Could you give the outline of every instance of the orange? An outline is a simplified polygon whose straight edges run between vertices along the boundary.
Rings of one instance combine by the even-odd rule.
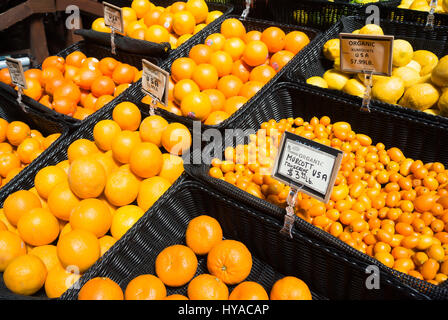
[[[123,93],[124,91],[130,87],[130,84],[122,84],[115,87],[113,94],[114,97],[116,97]]]
[[[45,292],[48,298],[52,299],[59,298],[66,291],[71,287],[80,279],[81,275],[73,272],[70,272],[59,266],[56,267],[49,270],[45,281]]]
[[[111,33],[111,29],[105,25],[105,23],[104,18],[99,18],[95,19],[91,26],[92,30],[99,32]]]
[[[73,82],[78,86],[83,89],[88,90],[90,91],[92,83],[93,83],[95,79],[103,75],[99,69],[91,69],[87,67],[81,67],[79,70],[77,75],[73,78]]]
[[[269,300],[269,297],[265,289],[259,284],[255,282],[251,281],[245,281],[236,286],[231,293],[228,300]]]
[[[135,71],[133,67],[128,64],[122,63],[117,66],[113,72],[112,77],[113,81],[117,84],[132,83],[135,77]]]
[[[22,216],[18,221],[17,228],[22,239],[28,244],[34,246],[38,246],[47,245],[51,243],[58,237],[59,233],[59,224],[57,218],[50,213],[47,209],[40,208],[36,208],[31,210]]]
[[[23,168],[16,167],[8,172],[8,173],[2,182],[4,183],[2,184],[6,184],[14,178],[17,174],[21,172]]]
[[[17,226],[19,219],[25,214],[31,210],[35,208],[41,208],[41,203],[39,199],[36,195],[29,191],[25,190],[19,190],[9,195],[6,199],[3,206],[4,213],[8,220],[13,226]]]
[[[259,40],[254,40],[256,41],[251,41],[246,44],[243,54],[243,61],[245,62],[250,66],[257,66],[262,64],[265,63],[269,56],[268,48],[265,43]]]
[[[208,45],[214,52],[222,50],[223,47],[226,39],[225,36],[219,33],[214,33],[210,35],[205,39],[204,44]]]
[[[171,75],[174,81],[178,82],[179,81],[183,79],[191,79],[191,78],[196,67],[196,63],[193,59],[185,57],[182,57],[177,59],[172,63],[171,68]]]
[[[117,240],[121,238],[144,214],[145,213],[140,207],[133,205],[126,205],[117,209],[113,217],[111,228],[110,230],[113,237]]]
[[[98,199],[84,199],[77,204],[73,209],[70,216],[70,224],[73,230],[79,230],[77,229],[88,231],[94,234],[98,239],[106,234],[110,227],[112,222],[112,216],[110,211],[108,207],[105,203]]]
[[[99,97],[95,103],[93,110],[97,111],[114,99],[114,96],[110,95],[106,95]]]
[[[64,58],[57,56],[50,56],[46,58],[43,60],[41,69],[45,69],[49,67],[54,67],[58,69],[62,72],[64,72],[64,66],[65,62]]]
[[[158,24],[158,21],[160,17],[163,12],[160,8],[152,8],[144,15],[143,19],[144,23],[147,27]]]
[[[187,246],[191,248],[195,254],[202,255],[208,254],[211,249],[217,244],[222,241],[223,233],[220,225],[217,220],[209,216],[205,215],[201,215],[191,220],[188,224],[186,232],[186,242]]]
[[[210,273],[221,279],[225,284],[236,284],[246,279],[250,273],[252,266],[252,258],[251,254],[245,245],[239,241],[231,240],[223,240],[212,247],[212,248],[209,252],[207,258],[207,267]]]
[[[111,279],[103,277],[98,277],[91,279],[85,283],[79,292],[78,296],[78,300],[123,300],[124,298],[123,292],[119,285]]]
[[[270,297],[271,300],[312,300],[311,292],[305,282],[295,277],[287,276],[275,282],[271,290]]]
[[[0,231],[7,231],[8,229],[8,228],[4,222],[0,221]]]
[[[127,35],[132,38],[141,40],[145,40],[145,38],[146,28],[141,28],[133,30]]]
[[[79,51],[75,51],[66,56],[65,61],[66,64],[72,66],[79,68],[80,68],[83,62],[87,57],[85,54]]]
[[[191,34],[185,34],[181,36],[177,39],[176,43],[176,47],[179,47],[180,46],[194,35]]]
[[[60,237],[57,246],[58,257],[63,267],[72,266],[76,266],[79,270],[80,273],[85,272],[89,267],[93,265],[100,256],[100,248],[99,241],[93,233],[80,229],[68,231],[65,235]]]
[[[270,53],[275,53],[279,51],[284,49],[286,42],[286,36],[284,32],[279,28],[277,27],[268,27],[262,32],[261,39],[267,46]]]
[[[76,113],[77,107],[76,103],[72,100],[68,98],[63,97],[53,101],[53,108],[56,112],[67,115],[72,116]]]
[[[91,86],[91,93],[97,98],[104,95],[113,95],[115,90],[115,84],[113,80],[110,77],[106,76],[102,76],[97,78],[93,81],[93,82]]]
[[[7,177],[8,174],[13,170],[20,168],[21,164],[19,156],[15,153],[6,153],[0,156],[0,175],[3,177]],[[33,156],[32,158],[31,156],[31,160],[34,160]]]
[[[210,11],[207,16],[205,23],[208,25],[209,24],[221,16],[222,16],[223,13],[221,11],[215,10],[214,11]]]
[[[231,97],[236,96],[238,95],[243,85],[243,83],[240,78],[234,75],[228,75],[219,79],[218,83],[217,84],[217,89],[223,93],[226,98],[227,99]]]
[[[207,95],[201,92],[194,92],[185,96],[181,103],[181,108],[182,114],[186,117],[203,121],[207,118],[211,111],[211,104],[209,99]]]
[[[103,192],[106,182],[106,173],[104,167],[97,161],[90,158],[85,157],[74,160],[71,164],[69,170],[68,181],[71,189],[76,196],[82,199],[98,197]]]
[[[243,40],[246,44],[252,41],[257,41],[261,40],[261,35],[263,34],[259,31],[255,30],[250,30],[252,31],[247,32],[244,37]]]
[[[55,165],[58,167],[59,167],[64,170],[64,172],[68,175],[70,164],[68,160],[64,160]]]
[[[270,65],[274,70],[279,71],[294,57],[294,54],[288,51],[284,50],[280,51],[279,51],[272,56],[270,60]]]
[[[72,192],[69,186],[67,180],[56,185],[51,191],[48,196],[47,201],[48,207],[52,214],[59,219],[66,221],[69,221],[72,209],[78,205],[79,201],[78,197]]]
[[[294,54],[296,54],[304,48],[310,41],[309,37],[304,33],[300,31],[291,31],[286,35],[285,40],[285,45],[284,50],[290,51]]]
[[[62,267],[59,261],[57,254],[57,249],[55,245],[42,245],[44,246],[39,246],[35,247],[29,251],[29,255],[34,255],[41,259],[44,264],[45,265],[48,272],[54,268],[57,267]]]
[[[6,139],[14,146],[18,146],[24,140],[28,137],[30,136],[31,130],[29,126],[25,123],[21,121],[11,121],[7,127],[6,134]]]
[[[189,247],[182,245],[172,245],[162,250],[158,255],[155,262],[155,271],[160,280],[166,285],[172,287],[179,287],[188,283],[195,275],[197,268],[198,261],[194,252]]]
[[[113,172],[108,176],[105,188],[104,193],[109,203],[115,206],[122,206],[130,204],[136,200],[139,191],[140,183],[139,179],[131,172],[127,170],[120,167],[121,168]]]
[[[245,50],[245,45],[244,41],[239,38],[227,38],[225,42],[223,47],[223,51],[225,51],[230,54],[231,58],[232,57],[233,61],[235,61],[239,60],[242,56]]]
[[[249,80],[252,81],[256,81],[265,84],[275,76],[277,72],[270,66],[268,65],[261,65],[252,69],[249,76]]]
[[[150,142],[141,142],[135,146],[132,150],[130,154],[129,161],[130,167],[133,173],[142,178],[149,178],[159,174],[163,164],[162,154],[157,145]]]
[[[199,64],[194,70],[192,76],[192,80],[199,86],[200,90],[212,89],[216,88],[216,87],[218,80],[218,72],[216,68],[211,64],[203,63],[205,64]]]
[[[0,81],[8,85],[12,85],[12,82],[10,74],[8,68],[4,68],[0,70]]]
[[[238,94],[240,96],[247,97],[245,98],[249,99],[255,95],[263,86],[263,83],[258,81],[248,81],[242,86]]]
[[[145,15],[153,6],[149,0],[133,0],[131,4],[131,8],[135,11],[136,15],[137,18],[140,19],[144,17]]]
[[[9,124],[5,119],[1,118],[0,119],[0,143],[2,143],[4,142],[6,138],[7,128]]]
[[[3,275],[4,282],[7,288],[14,293],[24,295],[31,295],[37,292],[44,285],[47,275],[47,271],[43,262],[37,257],[33,255],[22,255],[13,260],[6,269]]]
[[[24,72],[25,78],[35,79],[36,80],[43,86],[44,83],[43,78],[42,70],[38,69],[29,69]]]
[[[78,74],[79,68],[73,66],[67,65],[65,65],[65,69],[64,78],[66,81],[73,81],[73,80],[76,76]]]
[[[25,244],[21,238],[16,234],[10,231],[6,230],[0,230],[0,272],[4,272],[6,268],[10,263],[12,261],[16,258],[27,253]]]
[[[163,109],[169,112],[179,116],[182,116],[182,113],[180,109],[171,101],[169,101],[167,106],[166,107],[162,105],[159,104],[158,107],[159,108]]]
[[[196,24],[199,24],[205,21],[208,15],[208,7],[205,1],[203,0],[188,0],[186,4],[186,10],[192,13],[195,19]]]
[[[215,51],[211,56],[210,60],[210,64],[215,67],[218,73],[218,76],[221,77],[228,75],[231,73],[233,65],[233,61],[231,55],[228,53],[224,51]]]
[[[64,79],[63,72],[58,69],[54,67],[49,67],[47,68],[42,68],[42,81],[43,81],[42,85],[45,84],[52,79],[56,78],[63,79]]]
[[[145,32],[145,40],[148,41],[157,43],[168,42],[169,42],[169,32],[163,27],[159,25],[151,25]]]
[[[70,163],[79,158],[97,153],[99,151],[95,143],[87,139],[78,139],[71,143],[67,150],[67,156]]]
[[[186,126],[182,124],[178,123],[170,123],[163,133],[162,136],[162,144],[165,150],[172,154],[179,155],[183,154],[190,148],[192,140],[191,134]]]
[[[251,67],[241,60],[238,60],[233,63],[232,68],[231,74],[237,77],[243,82],[245,82],[249,80],[251,69]]]
[[[146,179],[141,182],[137,199],[138,206],[146,212],[165,192],[172,185],[167,179],[160,177],[156,176],[151,178]]]
[[[142,141],[146,142],[150,142],[154,144],[159,147],[163,146],[162,145],[161,140],[163,131],[168,127],[168,123],[165,119],[160,116],[156,115],[152,115],[145,118],[141,123],[139,129],[140,137]]]
[[[173,91],[174,100],[180,105],[182,101],[185,97],[187,95],[194,92],[200,92],[199,86],[192,80],[190,79],[185,79],[178,81],[175,85]]]
[[[56,166],[47,166],[40,170],[36,175],[34,179],[34,184],[36,189],[39,194],[43,199],[47,199],[50,193],[55,186],[63,182],[67,181],[67,176],[63,169]]]
[[[187,34],[193,34],[196,23],[195,18],[191,12],[187,11],[179,11],[174,14],[173,19],[173,31],[179,36],[181,36]]]
[[[135,11],[130,7],[122,7],[122,12],[123,20],[132,21],[133,21],[137,20],[137,16]]]
[[[204,123],[206,125],[217,125],[224,121],[225,120],[231,115],[224,111],[214,111],[210,113],[210,114],[207,118]]]
[[[90,109],[95,110],[95,103],[96,103],[98,99],[92,93],[88,93],[81,101],[81,105],[85,108],[86,108]]]
[[[99,239],[101,255],[102,256],[115,244],[117,240],[111,236],[107,235],[105,235]]]
[[[159,25],[164,27],[170,34],[173,32],[173,26],[174,14],[170,12],[165,12],[160,15],[158,22]],[[175,37],[173,38],[177,40]]]
[[[32,154],[37,150],[40,150],[41,146],[39,141],[35,138],[27,138],[18,146],[17,150],[17,153],[21,162],[24,163],[30,163]]]
[[[26,83],[27,89],[23,89],[23,94],[24,94],[37,101],[41,98],[43,91],[42,87],[39,81],[35,79],[31,78],[26,78]]]
[[[221,111],[223,110],[226,99],[226,98],[222,92],[216,89],[208,89],[203,91],[202,92],[202,93],[207,94],[209,98],[211,105],[212,108],[212,112],[217,111]]]
[[[164,153],[162,156],[163,161],[161,169],[158,175],[163,178],[167,179],[170,183],[174,183],[177,179],[183,172],[184,170],[183,163],[183,159],[180,157],[168,153]]]
[[[175,13],[181,11],[185,11],[186,9],[186,3],[182,1],[177,1],[172,4],[170,8],[170,12]]]
[[[113,141],[116,136],[121,130],[120,126],[114,121],[109,119],[101,120],[94,126],[93,133],[93,137],[96,144],[98,148],[104,151],[111,150]]]
[[[212,275],[206,274],[201,274],[192,279],[188,286],[188,298],[191,300],[227,300],[229,296],[229,292],[227,287],[225,283],[218,278]]]
[[[13,148],[12,145],[7,142],[4,142],[0,143],[0,155],[7,154],[7,153],[11,153],[13,152]]]
[[[188,300],[188,298],[182,295],[178,294],[172,294],[172,295],[165,297],[164,300]]]
[[[141,114],[139,109],[134,103],[130,102],[121,102],[113,109],[112,116],[113,120],[119,125],[122,130],[127,130],[134,131],[138,129],[140,125],[141,119]]]
[[[139,133],[134,131],[124,130],[116,135],[114,140],[112,143],[112,152],[115,160],[121,163],[128,163],[129,161],[130,154],[132,150],[137,144],[141,142]]]
[[[191,48],[189,54],[189,58],[190,58],[197,64],[209,63],[213,52],[211,48],[208,46],[204,44],[197,44]]]
[[[220,31],[227,39],[235,37],[239,38],[243,38],[246,34],[246,30],[242,22],[235,18],[231,18],[223,21]]]
[[[125,291],[125,300],[160,300],[166,298],[166,288],[162,281],[154,275],[148,274],[143,274],[132,279],[128,284]]]

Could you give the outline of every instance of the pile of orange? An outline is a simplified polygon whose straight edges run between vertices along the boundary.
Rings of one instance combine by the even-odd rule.
[[[204,0],[189,0],[186,2],[178,1],[165,8],[161,6],[156,6],[148,0],[134,0],[130,7],[123,7],[122,9],[124,28],[124,35],[128,36],[135,39],[144,40],[157,43],[170,43],[171,48],[175,49],[224,13],[219,11],[209,11],[207,4]],[[96,31],[110,33],[111,29],[105,25],[104,18],[98,18],[92,24],[91,28]]]
[[[34,177],[34,187],[12,193],[6,199],[0,212],[0,267],[6,286],[16,294],[33,294],[44,285],[48,298],[58,297],[83,273],[91,266],[119,239],[124,235],[183,172],[183,161],[180,155],[191,145],[191,135],[186,127],[178,123],[169,123],[160,116],[149,116],[142,120],[140,110],[131,102],[122,102],[113,109],[112,120],[100,120],[93,129],[94,141],[83,139],[75,140],[67,149],[67,160],[42,168]]]
[[[127,63],[122,63],[111,57],[107,57],[100,60],[94,57],[88,57],[80,51],[74,51],[65,58],[57,56],[49,56],[42,62],[42,69],[30,69],[24,72],[27,87],[24,91],[24,94],[39,102],[43,105],[57,112],[82,120],[102,107],[120,94],[141,77],[141,71]],[[0,81],[12,86],[9,70],[5,68],[0,71]]]
[[[32,129],[25,123],[21,121],[13,121],[9,123],[4,119],[0,117],[0,187],[2,187],[18,174],[21,170],[27,166],[35,159],[56,140],[60,137],[60,133],[51,134],[45,137],[38,130]]]
[[[254,30],[248,32],[242,22],[234,18],[229,18],[222,23],[220,33],[214,33],[208,36],[204,43],[193,46],[189,52],[189,56],[178,58],[172,63],[169,90],[168,107],[157,105],[175,114],[201,121],[208,125],[217,125],[226,119],[243,105],[253,96],[271,79],[301,50],[310,42],[308,36],[300,31],[293,31],[287,34],[278,27],[268,27],[262,32]],[[145,97],[142,101],[148,105],[151,101],[150,97]]]
[[[369,136],[354,132],[349,123],[341,122],[331,123],[330,118],[326,116],[321,118],[313,117],[308,123],[301,118],[282,119],[278,122],[271,120],[262,124],[257,134],[251,135],[249,144],[226,148],[224,160],[214,159],[209,172],[210,176],[224,180],[255,196],[283,207],[291,188],[270,177],[278,148],[279,142],[283,132],[288,131],[338,149],[344,151],[341,167],[337,175],[331,197],[327,205],[300,192],[297,198],[296,213],[301,218],[326,231],[354,248],[375,258],[389,267],[433,284],[439,284],[446,280],[448,275],[448,171],[443,164],[437,162],[424,164],[421,160],[406,158],[402,151],[395,147],[387,149],[383,143],[372,144],[372,140]]]
[[[252,269],[252,257],[250,252],[243,243],[233,240],[222,240],[223,235],[221,227],[218,221],[210,216],[203,215],[190,220],[186,232],[186,245],[177,244],[165,248],[158,255],[155,261],[155,275],[145,274],[136,277],[127,284],[124,293],[118,284],[108,278],[94,278],[88,281],[81,289],[78,296],[78,300],[221,300],[284,300],[312,300],[311,294],[307,285],[301,280],[295,277],[288,276],[279,280],[273,285],[269,297],[264,287],[254,281],[245,281]],[[206,256],[208,272],[197,275],[198,260],[197,256]],[[166,287],[176,288],[187,285],[187,297],[179,294],[175,294],[168,296]],[[228,285],[236,285],[230,294]]]

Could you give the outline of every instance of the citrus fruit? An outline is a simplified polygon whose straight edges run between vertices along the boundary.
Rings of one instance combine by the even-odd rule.
[[[189,300],[188,298],[182,295],[178,294],[172,294],[172,295],[165,297],[164,300]]]
[[[261,66],[257,66],[250,71],[249,80],[252,81],[257,81],[262,83],[265,84],[270,80],[276,75],[276,72],[271,66],[267,65],[259,65]]]
[[[406,90],[402,98],[399,103],[404,106],[414,109],[421,110],[425,110],[430,108],[434,106],[438,101],[440,96],[438,91],[432,84],[426,83],[422,83],[413,85]]]
[[[276,27],[267,27],[262,33],[261,38],[260,40],[266,44],[268,49],[270,53],[275,53],[279,51],[284,49],[286,42],[286,34],[280,28]]]
[[[45,282],[45,292],[48,298],[52,299],[61,297],[60,296],[71,287],[80,279],[81,275],[66,270],[61,266],[57,266],[49,270]]]
[[[233,37],[234,38],[229,38],[224,42],[223,51],[227,52],[232,58],[234,62],[235,61],[239,60],[243,55],[246,46],[244,42],[241,38]]]
[[[270,297],[271,300],[313,300],[309,289],[305,282],[295,277],[288,276],[281,279],[275,282],[271,290]]]
[[[166,153],[165,152],[162,156],[163,161],[161,169],[158,175],[163,178],[167,179],[170,183],[174,183],[177,179],[183,172],[184,171],[183,162],[182,158],[172,154]]]
[[[159,174],[160,170],[161,170],[163,161],[162,157],[162,153],[158,147],[158,146],[150,142],[141,142],[134,147],[130,153],[129,162],[131,170],[138,176],[142,178],[149,178]]]
[[[87,139],[78,139],[73,142],[70,145],[67,150],[67,156],[70,163],[71,163],[75,160],[82,157],[92,155],[98,152],[99,151],[94,142],[91,141]]]
[[[67,180],[67,175],[64,170],[56,166],[47,166],[40,170],[36,175],[34,179],[34,184],[37,191],[42,198],[47,199],[50,193],[55,186]]]
[[[16,258],[27,253],[25,244],[20,236],[8,230],[0,230],[0,272],[4,272],[6,268],[9,264],[12,261]]]
[[[112,144],[112,152],[114,157],[118,162],[123,163],[128,163],[131,152],[133,148],[141,142],[139,133],[134,131],[124,130],[117,134]]]
[[[172,154],[179,155],[184,154],[190,148],[192,140],[191,134],[186,126],[182,124],[178,123],[170,123],[167,127],[162,134],[162,145],[168,152]]]
[[[231,98],[229,97],[237,96],[241,89],[243,85],[243,83],[240,78],[234,75],[228,75],[219,79],[218,83],[217,84],[217,89],[223,93],[226,99]]]
[[[212,110],[213,111],[218,111],[223,110],[226,99],[223,93],[220,91],[216,89],[208,89],[201,92],[208,95],[211,104]]]
[[[200,90],[212,89],[216,88],[217,83],[219,78],[217,69],[211,64],[205,63],[198,65],[194,70],[192,76],[192,80],[198,85]]]
[[[4,282],[7,288],[14,293],[24,295],[31,295],[37,292],[44,285],[47,275],[47,271],[43,262],[37,257],[33,255],[23,255],[13,259],[4,272],[3,276]]]
[[[93,133],[93,137],[95,142],[99,149],[106,151],[111,150],[113,141],[116,136],[121,130],[120,126],[113,120],[105,119],[106,120],[101,120],[94,126]]]
[[[279,71],[294,57],[294,54],[290,52],[285,50],[281,50],[272,55],[271,59],[270,60],[270,65],[274,70]]]
[[[111,33],[111,29],[105,25],[104,17],[103,19],[102,17],[100,18],[95,19],[91,26],[92,30],[99,32]]]
[[[143,274],[131,280],[128,284],[125,291],[125,300],[160,300],[166,297],[166,287],[160,279],[153,275],[149,274]]]
[[[388,78],[380,79],[373,85],[372,90],[372,96],[376,99],[383,101],[387,103],[394,104],[400,99],[404,92],[404,82],[401,78],[395,77],[390,77]]]
[[[208,13],[208,8],[207,3],[203,0],[188,0],[186,3],[186,10],[190,12],[194,16],[196,25],[206,21],[209,11]]]
[[[227,300],[229,296],[229,292],[227,287],[225,283],[218,278],[212,275],[208,274],[201,274],[192,279],[188,285],[188,298],[191,300]]]
[[[158,255],[155,262],[155,271],[160,280],[166,285],[172,287],[179,287],[188,283],[195,275],[197,268],[198,261],[194,252],[189,247],[182,245],[172,245],[162,250]]]
[[[265,289],[259,284],[255,282],[251,281],[244,281],[236,286],[232,291],[229,296],[229,300],[269,300],[269,297]]]
[[[137,198],[137,202],[139,207],[143,209],[146,212],[163,194],[172,184],[166,179],[161,177],[156,176],[151,178],[146,179],[141,182],[139,192]]]
[[[103,166],[97,161],[90,158],[84,157],[75,160],[71,163],[68,176],[69,185],[74,194],[78,197],[82,199],[98,197],[103,192],[106,182],[106,173]]]
[[[226,39],[237,37],[238,38],[242,38],[246,35],[246,30],[242,22],[235,18],[231,18],[223,21],[223,22],[220,29],[222,36],[223,34]]]
[[[182,101],[185,97],[187,95],[194,92],[200,92],[200,90],[198,86],[193,80],[189,79],[185,79],[178,81],[175,85],[173,91],[174,101],[180,105]]]
[[[305,46],[309,44],[310,40],[308,36],[304,33],[300,31],[292,31],[287,34],[286,33],[285,41],[285,45],[284,50],[290,51],[294,54],[296,54],[302,50]]]
[[[243,96],[232,96],[226,100],[224,107],[224,112],[225,112],[230,115],[234,113],[245,104],[248,100],[249,99]]]
[[[112,216],[110,211],[107,205],[102,201],[98,199],[91,198],[82,200],[74,207],[71,213],[69,222],[73,230],[79,230],[77,229],[88,231],[94,234],[98,238],[102,237],[107,233],[110,228],[112,221]]]
[[[399,67],[404,66],[406,66],[413,58],[414,51],[412,46],[408,41],[401,39],[395,39],[393,43],[393,66]]]
[[[132,83],[135,77],[135,68],[127,64],[123,63],[120,63],[115,69],[112,74],[112,78],[113,80],[117,85],[127,83]]]
[[[139,129],[140,137],[143,142],[150,142],[154,144],[159,147],[163,146],[161,142],[163,131],[168,127],[168,123],[163,117],[156,115],[152,115],[145,118],[141,123]]]
[[[6,134],[6,138],[9,142],[11,145],[16,146],[20,145],[26,138],[30,136],[31,130],[29,126],[25,123],[20,121],[11,121],[7,127]]]
[[[86,282],[80,290],[78,294],[78,300],[123,300],[124,298],[123,292],[119,285],[111,279],[103,277],[96,277]]]
[[[113,217],[111,229],[111,233],[114,238],[118,240],[144,215],[144,211],[140,207],[133,205],[127,205],[121,207],[117,209]]]
[[[111,236],[107,235],[104,236],[100,238],[99,239],[101,255],[102,256],[115,244],[117,240]]]
[[[372,35],[384,35],[384,33],[381,27],[375,24],[366,24],[366,25],[362,27],[359,31],[359,34]]]
[[[17,229],[22,239],[28,244],[34,246],[41,246],[50,244],[59,236],[59,224],[57,218],[51,214],[49,210],[42,208],[35,208],[23,215],[19,220],[17,225]]]
[[[244,50],[242,59],[245,62],[250,66],[254,67],[262,64],[265,63],[269,56],[268,48],[265,43],[259,40],[254,40],[256,41],[251,41],[247,43]]]
[[[121,102],[113,109],[112,116],[113,120],[119,125],[122,130],[127,130],[134,131],[138,129],[140,125],[141,119],[141,115],[140,111],[136,105],[130,102]]]
[[[206,254],[217,244],[222,241],[223,232],[219,223],[216,219],[206,215],[202,215],[195,218],[190,221],[187,227],[186,234],[186,242],[187,246],[191,248],[195,254],[202,255]]]
[[[191,12],[187,11],[179,11],[174,14],[173,19],[173,26],[172,26],[175,33],[179,36],[181,36],[187,34],[193,34],[195,25],[196,25],[196,21],[194,16]]]
[[[193,59],[186,57],[182,57],[177,59],[172,63],[171,68],[171,75],[174,81],[178,82],[179,81],[185,79],[191,79],[191,78],[196,67],[196,63]]]
[[[214,33],[210,35],[205,39],[204,44],[208,45],[214,52],[222,50],[224,43],[226,39],[225,36],[220,33]]]
[[[4,209],[4,213],[9,222],[14,226],[16,226],[20,218],[31,210],[35,208],[41,208],[41,203],[38,196],[29,191],[25,190],[19,190],[9,195],[4,202],[3,209]]]
[[[342,90],[344,92],[354,96],[363,97],[365,93],[366,88],[359,80],[355,79],[349,79],[345,84]]]
[[[190,118],[195,119],[202,121],[207,118],[211,111],[211,104],[209,99],[207,95],[201,92],[194,92],[185,96],[181,103],[181,110],[183,115]]]

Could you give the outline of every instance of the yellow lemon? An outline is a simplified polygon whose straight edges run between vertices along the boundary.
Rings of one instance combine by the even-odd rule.
[[[372,35],[384,35],[384,33],[381,27],[375,24],[368,24],[364,26],[359,30],[359,34]]]
[[[362,98],[364,95],[366,88],[363,83],[362,83],[357,79],[349,79],[346,83],[342,90],[344,90],[342,91],[351,95],[357,96]]]
[[[326,80],[321,77],[317,76],[315,76],[307,79],[306,82],[307,83],[311,85],[316,86],[323,88],[328,88],[328,84],[327,84]]]
[[[414,0],[412,4],[410,5],[409,9],[413,10],[422,11],[428,11],[430,10],[430,6],[428,4],[426,0]]]
[[[338,57],[340,56],[340,40],[338,39],[330,39],[324,44],[323,49],[323,53],[326,58],[333,61]]]
[[[406,90],[401,100],[400,101],[400,105],[414,109],[422,111],[428,109],[432,107],[436,104],[439,99],[440,94],[436,88],[432,85],[428,83],[423,83],[421,84],[417,84],[412,86]]]
[[[414,60],[412,60],[405,66],[412,69],[418,72],[419,76],[422,68],[420,64],[416,61]]]
[[[418,50],[414,52],[412,60],[416,61],[420,64],[421,68],[420,75],[423,76],[427,74],[430,74],[437,65],[439,60],[437,56],[433,53],[429,51],[425,50]]]
[[[393,66],[399,67],[404,66],[406,66],[413,58],[413,53],[414,53],[412,45],[407,41],[402,39],[398,39],[393,41]]]
[[[434,109],[427,109],[422,111],[428,114],[435,115],[439,115],[441,114],[440,110]]]
[[[349,76],[346,74],[341,72],[334,69],[330,69],[325,72],[323,76],[324,80],[327,82],[328,86],[329,89],[342,90],[346,83],[349,79]]]
[[[392,75],[401,78],[404,82],[405,89],[415,84],[420,80],[420,76],[418,72],[414,69],[412,69],[408,67],[400,67],[393,70]]]
[[[440,97],[437,105],[439,110],[442,115],[448,115],[448,90],[445,90]]]
[[[440,60],[434,69],[433,69],[431,77],[431,81],[436,85],[443,87],[448,86],[448,55],[447,55],[440,59]]]
[[[390,104],[396,104],[404,92],[404,83],[401,78],[392,76],[393,77],[389,77],[382,79],[378,80],[372,87],[372,95],[374,98]]]
[[[443,0],[442,3],[442,7],[445,12],[448,12],[448,0]]]

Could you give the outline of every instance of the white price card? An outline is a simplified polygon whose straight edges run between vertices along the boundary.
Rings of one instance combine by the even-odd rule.
[[[11,77],[11,82],[18,87],[23,89],[27,89],[25,76],[22,64],[20,60],[15,59],[7,57],[6,59],[6,63]]]
[[[368,35],[345,33],[340,33],[340,69],[344,72],[352,72],[354,73],[369,72],[376,75],[381,75],[390,76],[392,72],[393,42],[395,36],[381,35]]]
[[[143,58],[142,63],[143,67],[142,80],[142,88],[143,92],[151,96],[152,98],[166,106],[168,105],[168,99],[169,73],[157,66]]]
[[[117,32],[122,33],[124,32],[124,26],[122,14],[122,10],[121,8],[106,2],[103,2],[104,8],[104,19],[105,25],[113,29]]]
[[[286,131],[282,137],[272,173],[273,177],[290,186],[323,202],[327,203],[330,198],[336,176],[342,160],[343,151],[327,146]]]

